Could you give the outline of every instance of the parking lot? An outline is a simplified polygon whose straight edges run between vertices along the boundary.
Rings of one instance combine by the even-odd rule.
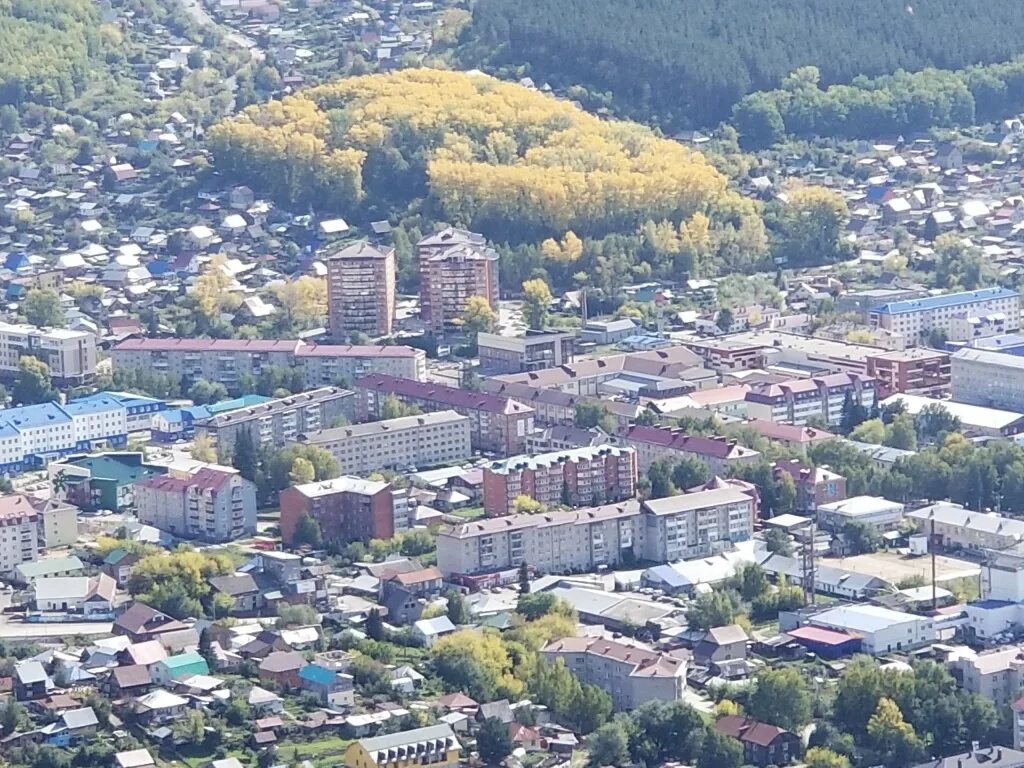
[[[931,576],[931,558],[927,556],[906,556],[893,552],[877,552],[877,553],[837,558],[833,557],[820,559],[820,563],[877,576],[895,584],[903,580],[920,575],[930,582]],[[936,557],[936,578],[939,583],[969,577],[977,578],[980,573],[979,565],[970,561],[941,555]]]

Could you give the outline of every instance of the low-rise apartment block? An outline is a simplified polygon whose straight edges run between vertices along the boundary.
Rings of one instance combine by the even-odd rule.
[[[505,455],[520,453],[525,447],[526,437],[534,431],[534,413],[532,409],[509,398],[485,393],[480,393],[433,383],[380,374],[372,374],[356,381],[354,387],[359,398],[357,404],[360,420],[379,419],[384,402],[390,398],[419,407],[424,412],[451,410],[470,418],[472,447],[477,450],[498,452]]]
[[[0,498],[0,574],[7,576],[14,574],[16,568],[23,563],[33,562],[38,559],[41,546],[40,535],[40,515],[23,494]]]
[[[746,393],[747,413],[750,418],[800,425],[805,425],[810,418],[822,419],[826,424],[840,424],[844,402],[849,395],[854,404],[860,405],[870,411],[877,403],[876,380],[866,375],[842,373],[837,373],[819,377],[795,379],[783,382],[756,386]]]
[[[981,553],[991,550],[1005,550],[1024,540],[1024,521],[991,513],[977,512],[949,502],[940,502],[905,513],[906,518],[913,521],[918,531],[930,535],[934,534],[934,542],[943,548],[956,550],[960,549]]]
[[[624,432],[645,408],[639,404],[605,399],[595,396],[573,394],[557,389],[547,389],[521,383],[503,381],[497,378],[483,380],[481,390],[487,393],[509,398],[533,410],[535,420],[538,424],[570,426],[574,426],[577,406],[585,404],[599,405],[612,419],[615,433]]]
[[[686,687],[687,666],[685,660],[648,649],[601,638],[587,637],[567,637],[549,642],[541,650],[542,655],[550,664],[561,660],[580,682],[596,686],[609,693],[616,711],[628,711],[652,701],[677,701],[683,698]]]
[[[957,402],[1024,413],[1024,357],[986,349],[963,348],[951,355],[952,397]]]
[[[349,382],[370,374],[380,373],[421,381],[426,377],[425,352],[406,346],[388,346],[311,344],[298,340],[188,339],[178,338],[141,338],[125,340],[111,349],[111,356],[115,369],[146,369],[167,374],[176,380],[191,382],[201,378],[222,383],[231,390],[238,390],[244,376],[258,379],[263,370],[272,366],[284,369],[299,369],[303,372],[305,389],[336,385],[343,380]]]
[[[780,461],[773,463],[773,473],[776,479],[787,473],[793,480],[798,495],[794,511],[801,515],[812,514],[819,506],[836,502],[846,499],[846,478],[823,467],[815,467],[794,459],[787,461]]]
[[[658,562],[708,556],[729,550],[735,544],[752,538],[757,495],[743,485],[727,483],[722,487],[714,487],[678,496],[642,502],[635,499],[581,510],[558,510],[537,514],[521,514],[478,520],[444,530],[437,535],[438,566],[444,575],[469,586],[515,579],[523,562],[539,573],[563,573],[582,571],[643,559]]]
[[[549,507],[562,506],[592,506],[624,500],[635,496],[638,476],[636,452],[633,448],[599,445],[532,456],[517,456],[490,464],[483,470],[483,500],[486,514],[491,517],[506,515],[514,511],[516,498],[524,495]]]
[[[327,257],[328,316],[331,335],[340,340],[356,331],[373,336],[386,336],[392,333],[395,314],[396,268],[395,248],[391,247],[379,248],[364,241],[345,246]]]
[[[910,344],[916,343],[933,331],[942,331],[952,340],[950,335],[955,318],[964,317],[981,317],[1000,314],[1006,319],[1000,332],[1017,331],[1020,327],[1020,294],[1015,290],[999,287],[994,287],[935,296],[897,301],[873,309],[869,314],[869,320],[872,327],[881,328],[902,334]]]
[[[947,662],[947,667],[962,689],[969,693],[980,696],[993,702],[998,706],[1004,706],[1017,698],[1024,683],[1024,651],[1017,645],[978,653],[963,651]]]
[[[219,449],[230,455],[239,436],[244,431],[248,431],[257,446],[282,447],[299,436],[331,427],[338,420],[351,420],[355,414],[355,397],[352,391],[336,387],[326,387],[215,415],[196,424],[196,432],[210,437]]]
[[[949,393],[951,382],[951,368],[950,355],[945,352],[924,348],[912,348],[904,350],[888,352],[867,356],[867,374],[876,378],[881,398],[896,393],[916,394],[933,397],[939,397]]]
[[[481,371],[486,375],[518,373],[560,366],[574,361],[575,337],[572,333],[554,332],[527,331],[525,336],[513,337],[489,333],[478,333],[477,340]]]
[[[656,460],[663,459],[677,460],[686,457],[695,458],[705,463],[713,475],[726,475],[733,468],[746,463],[757,462],[761,453],[738,444],[736,440],[717,437],[708,437],[686,434],[680,429],[635,425],[628,428],[622,438],[622,442],[636,449],[639,471],[644,474]]]
[[[187,478],[170,474],[148,478],[135,484],[135,501],[139,521],[153,526],[177,537],[212,542],[229,542],[256,533],[256,493],[254,484],[228,468],[204,467]]]
[[[96,334],[87,332],[56,328],[39,328],[29,325],[19,325],[0,322],[0,376],[12,380],[18,372],[18,362],[22,357],[31,356],[40,360],[48,366],[54,384],[59,387],[79,386],[90,382],[95,378],[97,361]]]
[[[339,427],[300,434],[296,440],[303,444],[314,445],[329,451],[339,464],[340,471],[347,474],[362,475],[385,469],[405,470],[411,467],[421,469],[464,460],[472,456],[472,423],[470,418],[451,410],[446,410],[374,422]]]
[[[282,539],[286,545],[293,546],[297,522],[306,515],[318,523],[325,544],[343,545],[355,541],[366,543],[373,539],[391,539],[395,533],[395,493],[388,483],[351,477],[341,477],[330,480],[299,485],[283,490],[280,494],[281,522]]]

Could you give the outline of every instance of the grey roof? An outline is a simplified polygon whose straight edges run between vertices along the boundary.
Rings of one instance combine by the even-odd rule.
[[[17,570],[24,579],[33,579],[55,573],[79,570],[83,569],[83,562],[76,556],[65,556],[67,557],[48,558],[18,565]]]
[[[912,768],[1018,768],[1024,765],[1024,752],[1006,747],[991,746],[985,749],[954,755],[922,763]]]
[[[415,622],[414,627],[425,636],[430,636],[439,635],[446,632],[453,632],[457,628],[447,616],[440,616],[430,619],[425,619]]]
[[[730,644],[738,642],[745,642],[749,639],[745,631],[739,625],[733,624],[731,625],[721,626],[710,629],[705,637],[705,640],[720,645]]]
[[[62,716],[65,725],[70,729],[90,727],[98,725],[98,719],[92,707],[85,707],[65,712]]]
[[[217,591],[233,597],[247,594],[258,593],[259,589],[252,575],[247,573],[245,574],[234,574],[222,576],[212,577],[208,579],[211,586]]]
[[[698,492],[644,501],[644,508],[651,513],[657,515],[673,514],[728,504],[743,503],[752,503],[752,499],[747,493],[732,487],[724,488]]]
[[[21,683],[26,685],[47,680],[48,676],[42,664],[38,661],[26,661],[15,665],[15,673],[18,679]]]
[[[447,745],[455,745],[459,744],[450,726],[446,723],[360,740],[360,744],[374,758],[376,753],[397,750],[431,742],[443,741]]]

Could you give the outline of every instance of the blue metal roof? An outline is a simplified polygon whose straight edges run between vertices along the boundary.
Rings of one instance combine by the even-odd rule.
[[[0,424],[18,429],[35,428],[60,423],[71,423],[72,419],[68,412],[55,403],[43,403],[35,405],[24,406],[0,410]]]
[[[80,399],[71,401],[65,404],[64,409],[68,414],[75,415],[79,415],[112,411],[123,409],[124,406],[115,399],[105,394],[101,393]]]
[[[1019,297],[1019,293],[1015,290],[999,287],[995,287],[971,291],[961,292],[917,299],[909,299],[886,304],[873,311],[881,314],[898,314],[953,307],[995,299]]]
[[[333,671],[314,664],[310,664],[300,669],[299,674],[299,678],[315,683],[323,685],[331,685],[335,680],[337,674]]]

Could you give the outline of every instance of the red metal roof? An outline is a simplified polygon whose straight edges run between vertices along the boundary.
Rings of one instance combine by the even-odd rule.
[[[838,646],[858,638],[850,634],[822,628],[810,626],[804,626],[792,630],[786,631],[785,634],[797,640],[803,640],[829,646]]]

